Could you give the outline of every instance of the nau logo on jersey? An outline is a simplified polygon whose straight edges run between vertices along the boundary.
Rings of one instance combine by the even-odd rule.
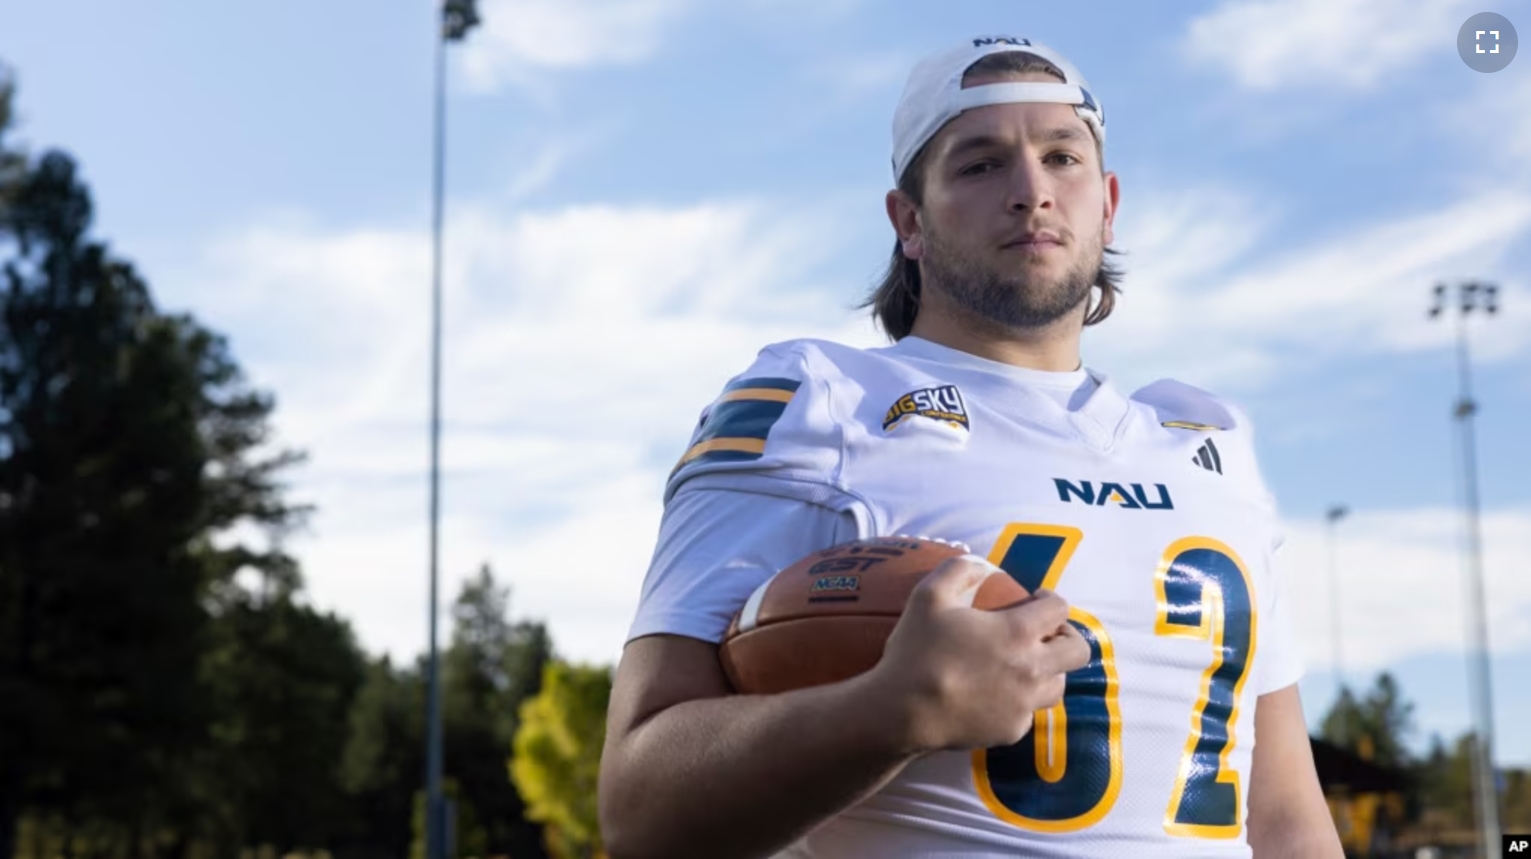
[[[910,418],[917,417],[931,418],[964,430],[970,429],[969,420],[961,394],[955,384],[917,390],[904,395],[887,411],[883,421],[884,432],[891,432]]]
[[[1123,484],[1114,482],[1104,482],[1097,485],[1091,481],[1074,482],[1055,477],[1055,484],[1060,500],[1067,503],[1078,501],[1088,505],[1103,506],[1109,503],[1128,509],[1174,510],[1168,488],[1163,484],[1152,484],[1157,498],[1151,500],[1149,491],[1140,483]]]

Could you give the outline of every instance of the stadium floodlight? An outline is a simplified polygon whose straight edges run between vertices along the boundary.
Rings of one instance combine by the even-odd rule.
[[[1501,850],[1498,797],[1493,754],[1494,731],[1485,590],[1483,581],[1482,550],[1474,423],[1477,405],[1472,395],[1467,326],[1468,315],[1480,307],[1488,317],[1497,314],[1498,288],[1493,284],[1467,282],[1457,285],[1456,341],[1459,389],[1453,413],[1458,428],[1457,437],[1460,462],[1458,477],[1464,511],[1464,572],[1469,694],[1476,738],[1472,751],[1474,802],[1483,855],[1489,859],[1499,859]],[[1437,284],[1433,289],[1434,302],[1427,313],[1430,319],[1439,319],[1452,305],[1447,284]]]
[[[444,183],[446,44],[462,40],[479,21],[475,0],[443,0],[435,58],[431,321],[429,514],[429,639],[427,709],[425,859],[445,859],[448,853],[452,823],[442,791],[443,745],[438,619],[440,485],[441,341],[443,214]]]
[[[1342,638],[1340,586],[1335,527],[1339,521],[1349,514],[1349,509],[1344,505],[1334,505],[1326,511],[1326,523],[1331,605],[1330,609],[1332,630],[1333,668],[1335,679],[1337,702],[1343,693],[1345,686],[1342,652]]]
[[[461,41],[469,31],[481,22],[476,7],[476,0],[445,0],[442,11],[442,37],[444,41]]]

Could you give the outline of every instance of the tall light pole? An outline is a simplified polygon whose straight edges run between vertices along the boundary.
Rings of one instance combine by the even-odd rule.
[[[429,518],[429,660],[426,768],[426,859],[446,859],[450,827],[442,790],[443,752],[440,669],[438,646],[438,594],[440,491],[441,334],[445,120],[446,47],[449,42],[461,41],[479,21],[475,0],[444,0],[441,10],[440,31],[436,46],[434,108],[431,332]]]
[[[1459,478],[1464,509],[1465,570],[1469,691],[1477,738],[1473,748],[1474,798],[1482,845],[1482,856],[1497,859],[1501,856],[1498,797],[1493,759],[1494,735],[1485,592],[1483,578],[1474,418],[1477,408],[1472,393],[1466,319],[1476,309],[1491,317],[1497,312],[1497,285],[1474,282],[1460,283],[1454,303],[1445,284],[1436,284],[1429,318],[1436,319],[1456,308],[1457,357],[1459,377],[1459,395],[1453,411],[1461,460]]]
[[[1336,691],[1336,701],[1340,699],[1345,688],[1344,667],[1342,652],[1341,600],[1340,595],[1339,569],[1337,559],[1336,524],[1348,514],[1348,508],[1343,505],[1335,505],[1326,510],[1326,522],[1328,553],[1328,569],[1330,582],[1331,620],[1331,631]]]

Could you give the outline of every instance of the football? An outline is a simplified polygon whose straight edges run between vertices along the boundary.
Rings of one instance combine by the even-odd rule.
[[[937,540],[909,537],[883,537],[854,541],[816,552],[787,567],[757,588],[731,622],[720,649],[721,663],[735,691],[748,694],[768,694],[840,681],[871,669],[881,658],[884,646],[916,584],[945,560],[968,552],[966,547]],[[1014,605],[1030,596],[1024,588],[1007,575],[990,575],[975,596],[974,608],[992,610]]]

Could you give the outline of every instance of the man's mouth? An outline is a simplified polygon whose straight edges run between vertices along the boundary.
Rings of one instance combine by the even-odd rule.
[[[1063,243],[1059,234],[1049,231],[1037,231],[1020,234],[1001,246],[1006,249],[1039,250],[1051,247],[1061,247]]]

